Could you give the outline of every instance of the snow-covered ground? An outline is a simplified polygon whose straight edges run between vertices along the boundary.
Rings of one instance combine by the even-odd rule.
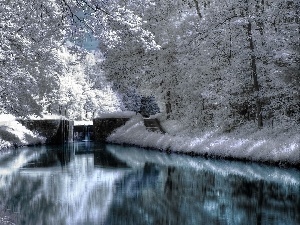
[[[180,123],[173,121],[166,121],[162,122],[162,126],[167,133],[164,134],[148,131],[144,125],[142,116],[138,115],[133,117],[123,126],[119,128],[107,138],[108,142],[123,144],[123,143],[152,148],[177,152],[195,153],[212,156],[229,157],[240,159],[244,159],[256,161],[271,162],[286,162],[299,165],[300,161],[300,129],[298,128],[287,130],[278,130],[267,128],[259,130],[252,130],[246,125],[231,133],[225,133],[217,130],[213,130],[192,135],[184,131],[184,127],[180,126]]]

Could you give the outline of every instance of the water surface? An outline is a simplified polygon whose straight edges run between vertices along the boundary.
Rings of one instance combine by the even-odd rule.
[[[145,150],[140,148],[111,145],[96,144],[89,142],[83,142],[62,146],[55,146],[29,147],[0,153],[0,224],[59,224],[63,225],[100,224],[156,224],[193,224],[230,225],[273,224],[300,225],[300,171],[295,169],[286,169],[252,163],[235,162],[176,155],[168,155],[160,152]]]

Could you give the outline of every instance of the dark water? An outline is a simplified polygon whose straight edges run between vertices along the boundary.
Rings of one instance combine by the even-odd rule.
[[[300,171],[293,169],[285,169],[252,163],[233,162],[218,160],[209,160],[185,156],[171,155],[130,147],[123,147],[115,145],[102,145],[85,142],[67,146],[37,147],[14,150],[0,153],[0,224],[24,224],[37,225],[48,224],[59,225],[68,224],[72,225],[95,224],[135,224],[139,225],[148,224],[174,224],[233,225],[238,224],[245,225],[260,224],[271,225],[276,224],[300,225]]]

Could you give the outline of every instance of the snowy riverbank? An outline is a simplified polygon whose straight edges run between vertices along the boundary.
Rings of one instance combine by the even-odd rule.
[[[148,131],[144,125],[142,116],[137,116],[133,117],[123,126],[119,128],[106,139],[110,142],[121,144],[130,144],[143,147],[160,149],[166,151],[205,155],[210,156],[214,156],[228,158],[243,159],[255,161],[281,163],[286,163],[295,165],[299,165],[300,161],[300,133],[299,128],[285,130],[283,129],[279,130],[271,129],[252,130],[246,125],[231,133],[224,133],[217,130],[190,135],[181,128],[179,124],[174,121],[163,121],[162,125],[167,134],[156,133]]]
[[[5,114],[1,114],[0,117],[0,151],[7,148],[24,146],[29,145],[41,144],[45,142],[45,138],[38,135],[27,129],[27,128],[17,121],[15,117],[11,115]]]
[[[300,162],[300,128],[296,127],[293,129],[271,129],[267,128],[258,130],[246,125],[230,133],[225,133],[215,130],[192,134],[185,130],[178,121],[162,121],[161,125],[167,133],[164,134],[148,131],[144,125],[142,116],[138,115],[134,116],[123,126],[119,128],[112,134],[108,137],[107,141],[120,144],[129,144],[142,147],[159,149],[165,151],[185,153],[196,155],[203,155],[215,157],[233,158],[238,159],[276,163],[286,163],[299,166]],[[45,138],[39,136],[17,122],[15,117],[8,115],[0,115],[0,151],[6,148],[30,145],[41,144],[45,142]]]

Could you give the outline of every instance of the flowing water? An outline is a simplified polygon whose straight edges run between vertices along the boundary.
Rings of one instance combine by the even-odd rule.
[[[246,225],[258,224],[273,225],[300,225],[300,171],[295,169],[286,169],[253,163],[245,163],[176,155],[168,155],[160,152],[145,150],[140,148],[98,144],[90,142],[82,142],[63,146],[28,147],[20,149],[7,151],[0,153],[0,224],[61,225],[105,224],[140,225],[149,224],[208,225],[233,225],[237,224]]]

